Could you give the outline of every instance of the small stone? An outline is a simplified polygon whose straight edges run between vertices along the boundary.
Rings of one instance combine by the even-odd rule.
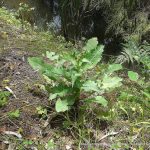
[[[20,72],[16,72],[16,75],[20,75]]]
[[[66,150],[72,150],[70,145],[66,145]]]

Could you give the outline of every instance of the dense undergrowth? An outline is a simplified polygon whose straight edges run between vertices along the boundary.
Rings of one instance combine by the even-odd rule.
[[[143,49],[143,46],[130,45],[130,47],[124,46],[125,52],[127,52],[122,54],[125,55],[128,61],[132,63],[130,69],[120,64],[106,63],[102,61],[103,45],[98,46],[96,38],[89,40],[85,43],[85,47],[78,49],[70,43],[66,43],[62,37],[56,37],[49,32],[38,32],[37,28],[31,27],[29,23],[24,22],[24,28],[22,28],[22,22],[16,19],[13,13],[11,13],[4,8],[0,8],[0,55],[2,56],[9,51],[16,49],[20,49],[22,53],[27,52],[26,56],[30,56],[29,62],[35,70],[35,72],[40,71],[43,77],[42,83],[38,84],[40,91],[44,91],[48,103],[45,107],[42,102],[44,98],[40,97],[41,101],[41,105],[31,108],[35,109],[36,115],[40,120],[45,121],[43,125],[44,131],[50,124],[52,131],[52,136],[47,137],[47,141],[42,142],[36,138],[34,139],[26,139],[26,137],[19,137],[23,133],[17,128],[17,138],[12,138],[10,134],[7,138],[2,131],[2,136],[4,136],[4,141],[8,143],[9,146],[13,144],[15,145],[15,149],[20,149],[18,150],[35,148],[39,150],[48,149],[89,149],[93,150],[100,149],[133,149],[142,150],[149,149],[150,145],[150,121],[149,116],[150,100],[149,59],[149,45],[145,44],[144,50],[148,52],[144,56],[136,53],[132,54],[126,53],[132,49],[135,53],[134,49]],[[10,102],[9,98],[16,93],[10,89],[6,79],[0,84],[0,109],[4,109]],[[3,117],[7,116],[11,120],[19,120],[22,113],[22,108],[18,108],[12,112],[6,112],[1,116],[0,121],[3,121]],[[60,137],[64,137],[65,141],[68,135],[70,137],[71,144],[69,143],[62,147]],[[4,67],[0,65],[1,69]]]
[[[104,36],[105,39],[114,37],[119,36],[123,39],[125,39],[129,36],[136,40],[141,41],[146,39],[149,40],[150,23],[149,18],[149,11],[150,2],[146,0],[91,0],[76,0],[72,1],[68,0],[60,0],[61,14],[63,28],[65,33],[68,37],[69,38],[79,39],[83,36],[86,36],[86,32],[92,32],[97,28],[101,28],[101,22],[103,25],[100,33],[94,33],[99,37]],[[96,24],[97,20],[101,19],[100,20],[99,24]],[[100,35],[103,34],[105,35]]]

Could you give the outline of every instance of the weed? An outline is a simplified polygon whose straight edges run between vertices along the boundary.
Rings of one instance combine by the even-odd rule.
[[[19,109],[15,109],[17,110],[9,112],[8,113],[9,118],[14,119],[19,118],[20,114],[20,113]]]
[[[0,107],[7,105],[8,99],[8,97],[12,94],[10,92],[4,91],[0,91]]]
[[[20,2],[19,7],[17,13],[18,17],[22,18],[21,19],[22,29],[24,29],[24,26],[29,25],[27,20],[29,16],[29,12],[30,14],[34,9],[35,8],[31,8],[27,5],[29,4],[21,3]]]
[[[66,53],[61,54],[63,55],[58,55],[53,52],[46,52],[46,57],[50,60],[52,64],[45,63],[43,59],[37,57],[29,58],[28,60],[30,64],[34,69],[39,71],[45,76],[48,83],[51,81],[51,84],[47,84],[45,87],[49,94],[49,100],[56,100],[56,104],[55,107],[57,112],[63,112],[71,109],[73,106],[77,108],[79,107],[79,102],[88,103],[96,103],[101,104],[105,108],[109,102],[101,95],[115,88],[120,86],[122,79],[116,76],[112,78],[112,74],[116,71],[122,69],[122,66],[118,64],[113,64],[109,65],[105,72],[101,75],[98,73],[93,76],[92,72],[96,67],[96,66],[101,60],[104,47],[102,44],[98,46],[98,42],[96,38],[93,38],[88,41],[83,51],[80,55],[77,51],[72,54]],[[84,97],[81,95],[85,95]]]
[[[43,106],[40,106],[36,107],[36,108],[38,115],[42,116],[42,118],[45,118],[47,115],[47,109],[42,107]]]

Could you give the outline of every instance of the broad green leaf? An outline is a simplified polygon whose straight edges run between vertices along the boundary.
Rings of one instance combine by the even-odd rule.
[[[106,75],[105,75],[102,81],[102,89],[104,89],[109,90],[107,89],[115,88],[121,86],[121,83],[122,79],[118,77],[110,77]]]
[[[60,77],[66,77],[66,70],[64,68],[60,68],[53,66],[49,64],[47,64],[41,59],[43,58],[33,57],[32,58],[28,58],[28,61],[30,65],[31,65],[33,69],[38,70],[43,74],[50,78],[50,79],[55,80],[59,80]]]
[[[74,84],[76,81],[81,75],[81,74],[74,71],[74,72],[71,73],[71,78],[72,86],[73,88]]]
[[[137,81],[139,77],[138,73],[132,71],[128,71],[128,75],[129,79],[133,81]]]
[[[53,67],[55,68],[51,68],[51,70],[49,69],[45,70],[45,74],[48,75],[55,76],[53,75],[58,76],[63,76],[65,74],[65,70],[63,68],[59,68]]]
[[[43,74],[49,77],[50,79],[59,81],[60,80],[63,78],[67,78],[66,79],[68,78],[67,70],[66,70],[63,68],[58,68],[54,66],[49,66],[49,69],[46,65],[44,68],[44,70]]]
[[[95,102],[93,103],[98,103],[105,107],[108,105],[108,102],[104,97],[100,96],[96,96],[95,98],[87,99],[86,98],[85,102],[90,103]]]
[[[67,94],[71,93],[72,92],[72,88],[65,86],[61,84],[59,84],[59,85],[52,88],[51,88],[50,92],[57,95],[61,97],[63,97]],[[54,97],[54,96],[55,95],[51,96]]]
[[[98,44],[98,39],[96,38],[92,38],[88,40],[85,47],[86,50],[89,51],[96,48]]]
[[[56,104],[55,108],[57,112],[64,112],[68,110],[69,110],[70,107],[68,102],[69,101],[65,100],[58,99],[56,103]]]
[[[105,107],[108,105],[108,101],[103,97],[101,96],[97,96],[94,101],[95,102],[100,104]]]
[[[72,64],[76,66],[77,64],[77,62],[74,55],[72,53],[72,55],[68,53],[64,53],[63,55],[63,59],[67,61],[72,63]]]
[[[60,55],[56,55],[55,52],[52,52],[46,51],[46,57],[51,60],[53,61],[54,60],[58,60],[59,56]]]
[[[134,56],[134,58],[138,63],[140,58],[139,56]]]
[[[36,57],[31,57],[27,59],[29,60],[28,61],[30,65],[31,65],[34,70],[36,70],[43,71],[43,67],[45,63],[44,62],[42,58]]]
[[[90,61],[88,59],[84,58],[82,60],[83,63],[90,63]]]
[[[76,98],[78,98],[77,95],[73,95],[65,97],[68,102],[69,107],[70,106],[74,105]]]
[[[120,64],[111,64],[110,66],[109,64],[108,70],[109,71],[106,73],[111,74],[114,72],[122,69],[122,65]]]
[[[89,80],[87,81],[83,84],[81,89],[82,89],[87,92],[92,92],[93,91],[98,92],[99,90],[96,82]]]
[[[94,68],[97,64],[99,61],[100,63],[101,57],[102,59],[102,55],[104,48],[104,46],[102,45],[98,46],[97,48],[93,49],[92,49],[84,54],[82,60],[81,59],[82,65],[81,66],[81,70],[86,71],[86,70]]]
[[[58,95],[56,92],[55,94],[50,94],[49,99],[50,100],[52,100],[58,97],[56,96]]]

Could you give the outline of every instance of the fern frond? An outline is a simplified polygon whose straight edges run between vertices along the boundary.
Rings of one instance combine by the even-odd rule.
[[[146,43],[144,43],[140,45],[139,45],[135,42],[131,40],[130,40],[124,44],[123,45],[124,49],[123,47],[123,50],[119,56],[117,57],[116,62],[117,63],[124,63],[126,62],[134,64],[132,63],[136,62],[139,63],[137,64],[142,63],[146,68],[150,69],[150,44]]]

